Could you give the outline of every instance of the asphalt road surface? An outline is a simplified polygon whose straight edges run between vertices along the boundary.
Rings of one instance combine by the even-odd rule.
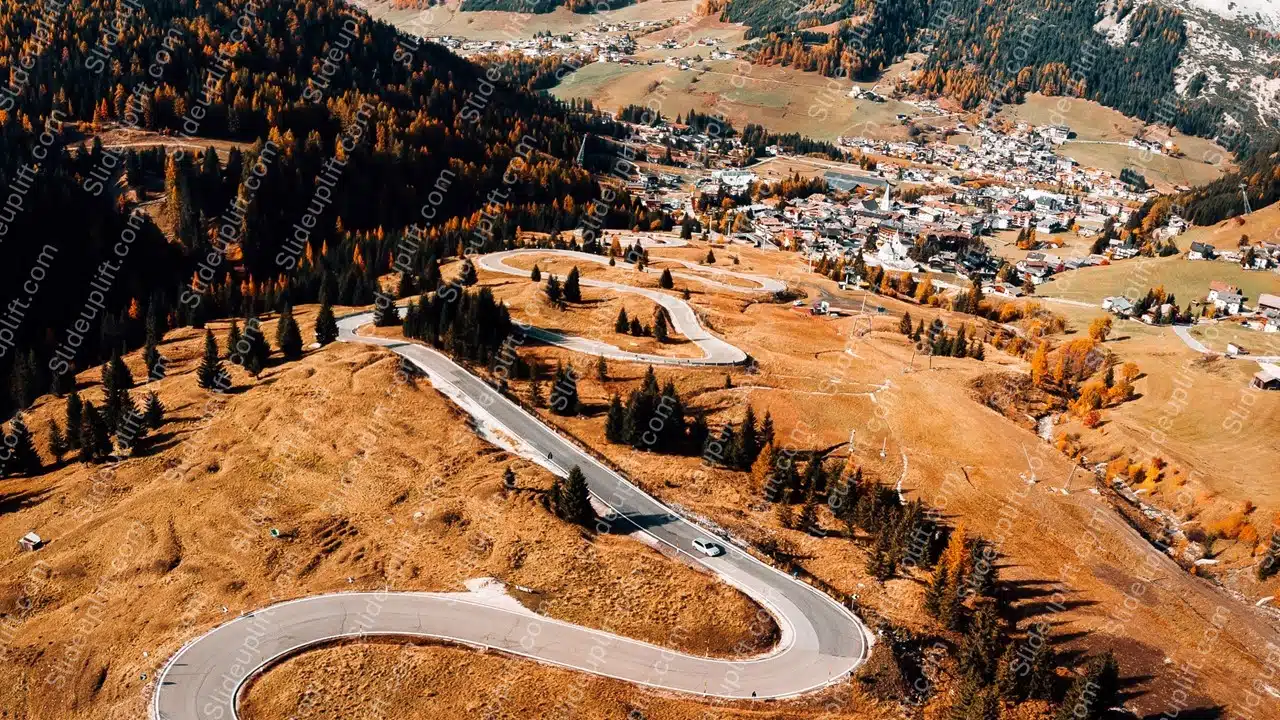
[[[459,599],[456,593],[381,592],[318,595],[275,605],[238,617],[189,642],[172,657],[159,676],[151,708],[153,720],[235,719],[239,695],[247,680],[275,660],[336,639],[371,635],[429,637],[506,652],[546,663],[662,689],[720,698],[781,698],[808,693],[843,679],[865,660],[869,652],[870,634],[854,614],[821,592],[762,563],[725,541],[725,554],[712,558],[691,552],[692,539],[713,536],[677,514],[589,456],[495,390],[432,348],[397,340],[359,336],[355,329],[372,321],[368,312],[340,320],[341,341],[381,345],[408,359],[453,397],[465,397],[465,404],[536,453],[544,454],[563,473],[576,464],[586,475],[591,493],[614,510],[619,530],[630,524],[704,565],[767,609],[781,630],[780,641],[770,653],[734,661],[703,658],[536,615],[528,611]]]
[[[560,333],[536,327],[528,327],[524,331],[535,339],[579,352],[624,361],[687,366],[716,366],[741,364],[747,360],[746,353],[712,334],[703,327],[692,307],[684,300],[662,291],[600,280],[581,278],[580,285],[643,296],[665,308],[674,330],[698,346],[703,353],[703,358],[682,358],[630,352],[604,342]],[[725,291],[747,294],[780,292],[785,289],[785,284],[774,279],[712,267],[704,267],[687,261],[655,257],[654,262],[669,262],[696,268],[711,273],[752,282],[754,286],[750,287],[722,282],[691,273],[673,272],[672,276],[696,282]],[[608,265],[609,259],[605,256],[560,249],[522,249],[481,256],[479,266],[485,270],[528,278],[530,271],[505,264],[508,259],[522,255],[559,255],[576,261]],[[662,270],[648,266],[643,272],[660,275]]]

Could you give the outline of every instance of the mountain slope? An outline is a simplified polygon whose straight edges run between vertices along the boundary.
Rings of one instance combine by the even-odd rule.
[[[19,209],[3,218],[7,242],[0,242],[0,307],[17,301],[25,313],[7,316],[0,363],[0,414],[28,404],[66,370],[101,362],[116,348],[141,346],[152,315],[161,330],[219,317],[253,315],[318,298],[324,288],[333,302],[371,303],[377,280],[400,255],[413,292],[436,286],[439,262],[472,247],[501,246],[518,225],[535,231],[574,225],[600,189],[572,160],[584,132],[615,133],[609,122],[536,94],[520,91],[435,44],[405,44],[394,29],[337,0],[305,0],[285,6],[240,0],[214,4],[188,0],[144,0],[130,22],[108,1],[74,4],[53,15],[37,4],[6,1],[0,14],[0,48],[32,69],[0,75],[0,178],[11,192],[26,187]],[[211,138],[237,140],[254,149],[219,159],[215,153],[106,148],[95,137],[110,128],[134,128],[177,136],[196,148]],[[162,199],[158,214],[169,240],[135,203],[111,199],[107,186],[128,189],[121,196]],[[494,224],[481,215],[497,190],[508,217]],[[50,22],[62,27],[43,43],[23,43]],[[113,277],[96,288],[89,285],[105,268]],[[31,272],[50,280],[23,287]],[[39,182],[23,178],[38,163]],[[87,329],[71,333],[82,314]]]
[[[1187,133],[1217,139],[1235,151],[1262,146],[1280,119],[1280,40],[1274,30],[1279,12],[1267,5],[1259,18],[1232,4],[1220,8],[1206,0],[1014,0],[999,3],[988,0],[915,0],[903,3],[875,3],[864,0],[848,0],[837,5],[808,5],[796,10],[763,0],[731,0],[721,18],[750,25],[758,61],[815,70],[829,76],[868,79],[911,49],[927,53],[923,71],[912,83],[915,90],[954,97],[970,108],[1017,101],[1027,92],[1084,96],[1149,122],[1171,125]],[[829,26],[827,33],[804,30],[819,25]]]

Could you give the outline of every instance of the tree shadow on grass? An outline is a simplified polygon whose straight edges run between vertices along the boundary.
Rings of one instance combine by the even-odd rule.
[[[53,492],[48,488],[43,488],[7,493],[0,495],[0,515],[16,512],[40,504]]]

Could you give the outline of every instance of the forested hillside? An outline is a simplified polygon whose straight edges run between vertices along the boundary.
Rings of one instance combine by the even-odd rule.
[[[1152,229],[1164,226],[1171,215],[1177,214],[1196,225],[1212,225],[1245,213],[1241,184],[1248,196],[1251,209],[1255,211],[1280,201],[1280,141],[1273,140],[1271,144],[1258,150],[1244,159],[1237,170],[1226,174],[1217,180],[1178,196],[1158,198],[1147,203],[1131,218],[1130,227]],[[1259,238],[1273,242],[1273,238]]]
[[[1240,185],[1244,185],[1252,209],[1256,210],[1280,201],[1280,141],[1274,141],[1269,145],[1262,148],[1242,162],[1238,170],[1227,174],[1213,183],[1195,189],[1174,200],[1176,205],[1180,207],[1183,217],[1198,225],[1211,225],[1244,213],[1244,206]]]
[[[488,10],[540,14],[553,12],[557,7],[564,6],[576,13],[588,14],[603,10],[614,9],[634,4],[634,0],[463,0],[459,8],[465,12]]]
[[[119,346],[138,347],[150,329],[201,323],[207,318],[256,314],[318,299],[323,285],[333,303],[370,303],[377,278],[397,261],[408,266],[406,289],[434,288],[440,262],[464,250],[510,243],[516,229],[571,228],[599,190],[587,172],[571,164],[584,131],[615,136],[619,129],[596,114],[508,87],[499,69],[484,71],[429,43],[410,53],[392,30],[336,0],[303,0],[292,4],[150,0],[117,38],[111,30],[116,4],[89,0],[37,25],[40,4],[14,3],[0,20],[2,56],[29,60],[29,74],[0,70],[0,174],[11,200],[0,212],[0,386],[0,411],[7,413],[57,384],[59,372],[100,362]],[[67,148],[76,132],[92,137],[98,127],[132,127],[182,137],[239,140],[249,149],[218,159],[213,153],[103,147],[97,141]],[[163,186],[162,204],[157,214],[135,212],[134,193],[153,196]],[[624,194],[608,219],[628,224],[633,204]],[[506,212],[481,214],[487,202],[497,202]]]
[[[911,90],[957,98],[966,108],[1019,101],[1028,92],[1086,97],[1145,121],[1172,124],[1185,133],[1213,138],[1223,130],[1224,97],[1198,97],[1196,91],[1179,94],[1174,75],[1187,44],[1187,21],[1178,10],[1151,4],[1114,10],[1098,3],[1073,0],[906,0],[892,3],[852,0],[811,10],[762,0],[732,0],[721,18],[749,24],[752,36],[759,37],[755,57],[758,62],[787,65],[832,76],[869,80],[910,51],[923,51],[927,58]],[[1247,149],[1257,133],[1235,131],[1221,141],[1233,149]],[[1094,28],[1103,22],[1123,21],[1111,37]],[[816,32],[803,29],[842,20],[832,32]]]

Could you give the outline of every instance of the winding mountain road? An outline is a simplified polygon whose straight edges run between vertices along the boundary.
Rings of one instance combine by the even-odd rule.
[[[820,591],[765,564],[729,542],[722,542],[725,554],[713,558],[690,552],[692,539],[712,535],[631,484],[474,375],[434,349],[407,341],[359,335],[357,329],[372,322],[371,312],[340,319],[340,341],[385,346],[426,373],[432,384],[487,426],[496,429],[563,476],[573,465],[583,469],[591,493],[613,511],[605,522],[646,534],[700,564],[765,607],[780,629],[780,642],[767,654],[730,660],[699,657],[538,615],[526,609],[463,593],[359,592],[316,595],[274,605],[240,616],[187,643],[167,662],[158,678],[151,708],[151,720],[194,720],[198,718],[236,718],[240,695],[248,680],[282,658],[335,640],[373,636],[425,637],[496,650],[546,663],[660,689],[716,698],[783,698],[815,691],[846,678],[869,654],[872,636],[853,613]]]
[[[582,277],[580,285],[642,296],[665,308],[674,330],[694,343],[703,353],[703,358],[681,358],[632,352],[604,342],[533,327],[526,328],[527,334],[535,339],[579,352],[623,361],[686,366],[720,366],[741,364],[747,360],[747,353],[715,336],[703,327],[692,307],[684,300],[659,290]],[[672,272],[672,276],[725,291],[744,294],[773,293],[785,290],[785,284],[775,279],[717,268],[671,258],[656,258],[655,262],[673,263],[715,274],[750,282],[751,286],[737,285],[716,280],[692,273]],[[555,255],[581,262],[608,265],[609,257],[576,251],[549,248],[545,249],[523,249],[489,254],[479,258],[479,267],[489,271],[528,278],[531,270],[512,266],[506,263],[514,257]],[[648,266],[642,272],[659,275],[663,270]],[[673,246],[672,242],[662,242],[660,246]]]

